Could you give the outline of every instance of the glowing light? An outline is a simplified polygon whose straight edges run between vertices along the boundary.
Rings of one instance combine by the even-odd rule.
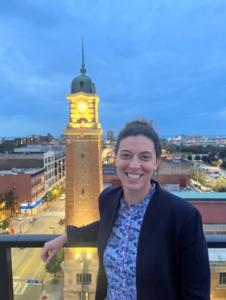
[[[77,260],[80,256],[80,255],[78,252],[75,256]]]
[[[87,104],[83,102],[79,102],[78,105],[78,107],[77,108],[80,113],[84,113],[87,109]]]
[[[89,254],[91,253],[87,254],[87,259],[90,259],[91,258],[91,254]]]

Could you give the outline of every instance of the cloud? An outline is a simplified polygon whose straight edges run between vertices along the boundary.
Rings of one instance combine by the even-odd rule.
[[[177,131],[201,134],[208,131],[219,132],[226,124],[225,114],[226,72],[225,36],[226,26],[225,20],[226,6],[225,1],[200,0],[168,1],[164,0],[144,1],[140,2],[128,0],[122,1],[111,1],[95,0],[89,3],[85,1],[78,3],[72,0],[58,1],[22,1],[10,0],[1,4],[0,38],[2,42],[0,46],[0,103],[5,115],[1,121],[3,135],[20,131],[29,134],[31,129],[34,133],[45,132],[60,133],[68,121],[68,103],[66,96],[70,91],[70,85],[73,78],[79,75],[81,63],[81,36],[84,35],[85,45],[85,62],[88,74],[94,81],[100,98],[99,117],[103,128],[119,130],[127,120],[131,120],[138,114],[156,120],[161,133],[181,134]],[[21,117],[22,124],[16,126]],[[209,118],[214,119],[210,126]]]

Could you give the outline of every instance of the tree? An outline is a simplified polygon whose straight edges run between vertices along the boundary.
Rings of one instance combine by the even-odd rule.
[[[226,192],[226,180],[223,178],[219,178],[216,180],[215,189],[216,191],[221,192]]]
[[[164,147],[164,149],[165,149],[167,153],[172,154],[174,153],[174,148],[170,147]]]
[[[63,262],[64,258],[64,249],[62,248],[52,259],[49,263],[45,265],[45,267],[46,271],[52,275],[53,273],[54,277],[56,277],[56,273],[59,271],[61,271],[61,263]]]
[[[4,199],[4,195],[2,194],[0,194],[0,211],[4,210],[4,201],[5,203]]]
[[[17,198],[12,190],[7,193],[6,192],[2,198],[1,196],[1,202],[5,203],[4,207],[0,209],[3,210],[3,209],[6,210],[10,210],[12,215],[12,212],[15,212],[15,207],[17,204],[18,203],[14,201],[17,199],[18,199],[18,196]]]
[[[210,164],[214,166],[217,166],[218,164],[218,159],[214,157],[210,157]]]
[[[210,164],[211,160],[212,159],[208,156],[204,156],[203,154],[202,158],[202,161],[206,163]]]
[[[191,175],[192,179],[196,180],[197,172],[197,170],[194,164],[193,166],[192,164],[191,169]]]
[[[198,146],[194,145],[192,145],[187,148],[189,148],[189,152],[195,153],[199,153],[199,149]]]
[[[224,148],[220,148],[219,151],[219,156],[221,159],[225,159],[226,157],[226,149]]]
[[[192,156],[190,155],[188,155],[187,158],[188,160],[192,160]]]
[[[205,175],[201,173],[199,173],[197,174],[198,180],[197,180],[200,184],[204,185],[205,183]]]
[[[195,160],[200,160],[200,155],[196,155],[195,158]]]
[[[6,220],[5,220],[0,224],[0,228],[4,229],[5,231],[8,227],[9,229],[9,222]]]
[[[218,152],[218,148],[212,145],[208,145],[207,147],[206,145],[206,148],[208,151],[210,157],[215,157],[215,156]]]
[[[226,168],[226,161],[223,161],[221,165],[221,167]]]

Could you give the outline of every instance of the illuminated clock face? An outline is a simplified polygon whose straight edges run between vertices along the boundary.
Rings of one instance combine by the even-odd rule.
[[[79,102],[77,106],[77,108],[78,112],[82,114],[86,112],[87,110],[87,104],[83,102]]]

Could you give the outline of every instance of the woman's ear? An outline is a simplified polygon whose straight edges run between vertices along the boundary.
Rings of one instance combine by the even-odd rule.
[[[158,167],[161,161],[161,157],[157,159],[156,162],[155,170],[157,170]]]

